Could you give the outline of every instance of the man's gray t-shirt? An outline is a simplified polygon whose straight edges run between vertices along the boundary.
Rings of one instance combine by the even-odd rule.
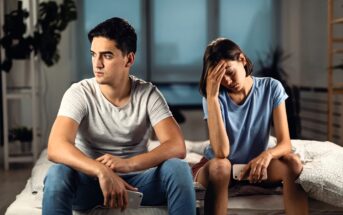
[[[133,76],[130,76],[131,84],[131,94],[128,103],[122,107],[116,107],[106,99],[100,91],[100,87],[94,78],[86,79],[72,85],[64,94],[58,114],[58,116],[64,116],[74,119],[79,125],[79,129],[75,141],[76,147],[90,157],[94,159],[106,153],[125,158],[146,152],[148,139],[151,133],[151,126],[155,125],[162,120],[172,115],[164,98],[158,89],[150,83],[144,81]]]

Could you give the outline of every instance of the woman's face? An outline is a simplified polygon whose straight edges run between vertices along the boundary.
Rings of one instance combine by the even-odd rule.
[[[239,61],[234,60],[230,60],[226,61],[227,64],[226,71],[221,81],[221,85],[228,89],[229,91],[233,92],[237,92],[241,91],[244,87],[245,81],[247,77],[246,76],[246,72],[244,67],[246,63],[246,59],[242,56]]]

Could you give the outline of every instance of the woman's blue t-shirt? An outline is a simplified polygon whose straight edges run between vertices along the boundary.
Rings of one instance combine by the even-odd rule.
[[[219,99],[222,116],[229,140],[230,144],[230,152],[228,158],[232,164],[248,163],[251,160],[263,152],[267,147],[269,135],[273,109],[286,100],[288,96],[280,82],[272,78],[261,78],[253,77],[253,86],[248,96],[242,105],[238,105],[231,100],[226,89],[221,89],[219,93]],[[214,155],[212,148],[209,145],[205,150],[205,157],[208,159],[212,159]],[[207,100],[203,98],[204,119],[208,119]]]

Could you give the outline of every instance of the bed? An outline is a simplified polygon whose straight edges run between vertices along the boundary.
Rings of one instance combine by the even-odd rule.
[[[309,194],[310,198],[310,214],[343,214],[343,190],[343,174],[338,171],[343,171],[343,162],[336,161],[343,158],[343,148],[332,143],[326,142],[299,140],[292,140],[293,149],[301,158],[304,164],[304,169],[299,182]],[[230,190],[230,195],[228,207],[228,214],[246,215],[247,214],[266,214],[271,215],[280,214],[284,214],[284,208],[282,198],[282,188],[266,189],[259,188],[255,190],[251,187],[247,186],[235,187]],[[43,150],[32,171],[31,176],[28,180],[24,189],[17,195],[16,199],[8,208],[5,215],[17,215],[28,214],[35,215],[41,214],[41,203],[43,192],[43,180],[48,168],[53,164],[47,160],[46,150]],[[320,178],[321,182],[317,183],[315,178],[313,183],[308,178],[313,179],[313,172],[317,172],[319,168],[313,169],[313,165],[322,165],[317,161],[323,161],[331,152],[337,155],[329,158],[334,159],[338,164],[329,175],[333,175],[338,174],[335,180],[335,184],[338,180],[338,187],[342,190],[332,189],[332,183],[328,186],[322,184],[323,177]],[[115,209],[95,208],[90,211],[82,212],[73,211],[75,215],[114,215],[118,214],[131,215],[131,214],[168,215],[166,206],[160,206],[158,207],[141,207],[138,209],[129,208],[122,213]],[[191,166],[200,160],[202,156],[203,149],[209,144],[208,141],[186,141],[187,155],[185,159]],[[205,192],[197,190],[197,207],[198,214],[202,214],[203,198]],[[158,141],[150,141],[149,146],[149,151],[158,145]],[[275,139],[271,137],[269,142],[271,147],[275,143]],[[328,192],[325,187],[330,187]],[[317,187],[319,187],[319,196],[318,191]],[[331,165],[329,161],[328,165]]]

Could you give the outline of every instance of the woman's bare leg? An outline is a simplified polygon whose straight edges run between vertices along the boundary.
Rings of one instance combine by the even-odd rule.
[[[306,194],[300,185],[295,183],[296,178],[299,176],[302,170],[302,165],[299,158],[293,154],[284,156],[281,160],[272,160],[268,168],[268,179],[271,181],[283,181],[283,197],[285,208],[286,214],[291,215],[308,215],[308,200]]]
[[[200,168],[197,176],[196,181],[202,184],[206,188],[205,201],[205,214],[222,215],[227,214],[228,196],[228,188],[230,180],[231,174],[231,162],[227,159],[218,159],[216,158],[209,161],[201,168]]]

